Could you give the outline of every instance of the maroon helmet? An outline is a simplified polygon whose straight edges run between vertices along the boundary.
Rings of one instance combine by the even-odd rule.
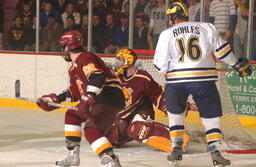
[[[69,52],[79,52],[83,50],[82,43],[82,36],[80,32],[75,30],[70,31],[66,32],[60,37],[59,42],[59,44],[64,51],[64,59],[69,62],[72,61],[69,54],[71,53]]]

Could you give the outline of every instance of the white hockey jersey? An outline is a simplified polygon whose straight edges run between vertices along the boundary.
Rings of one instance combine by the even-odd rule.
[[[215,28],[211,23],[189,22],[184,22],[178,24],[163,31],[160,35],[157,45],[153,61],[154,65],[158,71],[165,74],[167,83],[187,82],[202,81],[217,80],[218,78],[216,67],[216,62],[212,55],[213,53],[216,58],[230,65],[233,65],[239,60],[233,55],[232,50],[228,42],[220,38]]]

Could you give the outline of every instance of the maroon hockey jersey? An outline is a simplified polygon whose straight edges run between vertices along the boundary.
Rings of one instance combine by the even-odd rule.
[[[79,101],[82,95],[86,95],[90,88],[96,90],[96,100],[98,103],[107,104],[119,108],[123,108],[125,104],[124,103],[124,96],[122,92],[122,84],[119,78],[111,68],[102,61],[99,57],[94,54],[90,52],[84,52],[79,55],[75,62],[73,62],[69,68],[70,83],[69,92],[70,92],[72,101]],[[97,87],[97,78],[94,77],[93,74],[103,74],[103,73],[107,76],[104,82],[101,87]]]
[[[134,115],[143,109],[153,110],[153,105],[158,108],[161,109],[165,107],[164,96],[164,92],[162,88],[159,84],[154,81],[150,74],[143,70],[138,69],[135,73],[135,74],[128,78],[127,78],[123,75],[119,76],[122,81],[123,85],[123,91],[125,96],[126,108],[124,111],[120,112],[119,116],[122,118],[126,118],[131,115]]]

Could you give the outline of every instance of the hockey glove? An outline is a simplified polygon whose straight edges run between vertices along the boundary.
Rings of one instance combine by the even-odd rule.
[[[42,97],[38,99],[37,105],[45,111],[51,111],[56,109],[59,107],[56,107],[48,105],[48,102],[59,103],[60,103],[57,95],[53,93],[51,94],[42,96]]]
[[[239,58],[237,63],[232,67],[239,72],[239,76],[242,77],[250,76],[252,74],[252,70],[248,60],[247,58]]]
[[[90,118],[91,116],[90,112],[91,108],[91,104],[92,106],[95,102],[96,104],[96,102],[93,96],[89,95],[86,95],[85,97],[85,95],[81,97],[81,101],[80,102],[77,106],[78,110],[78,114],[79,116],[82,120],[86,120]]]

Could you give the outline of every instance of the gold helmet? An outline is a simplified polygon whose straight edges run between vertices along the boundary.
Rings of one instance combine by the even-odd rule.
[[[174,22],[176,19],[183,20],[188,20],[188,8],[186,4],[180,1],[179,1],[172,3],[168,8],[166,11],[167,16],[169,16],[170,21]]]
[[[133,50],[129,49],[121,49],[121,51],[120,49],[116,55],[116,59],[118,63],[116,63],[117,65],[116,71],[119,73],[121,73],[125,70],[123,69],[130,67],[132,65],[134,65],[137,59],[137,55]]]

